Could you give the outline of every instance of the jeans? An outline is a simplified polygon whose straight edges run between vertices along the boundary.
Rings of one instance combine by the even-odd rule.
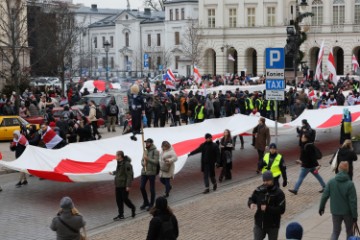
[[[323,189],[324,187],[325,189],[325,185],[326,185],[322,178],[317,171],[315,174],[314,172],[316,168],[315,167],[311,168],[307,168],[301,167],[300,174],[298,179],[295,185],[294,191],[298,191],[303,181],[309,172],[311,172],[313,175],[319,182]]]
[[[116,187],[116,192],[115,190],[116,196],[116,201],[118,208],[118,212],[119,216],[123,216],[124,212],[124,203],[131,209],[135,209],[135,207],[128,197],[129,193],[126,189],[125,187]]]
[[[165,186],[165,193],[167,193],[167,195],[170,191],[172,187],[170,183],[170,178],[160,178],[160,182]]]
[[[215,175],[210,175],[209,165],[205,164],[204,167],[203,175],[204,179],[205,188],[209,188],[209,177],[213,185],[216,184],[216,180]]]
[[[263,240],[265,237],[267,233],[268,237],[268,240],[277,240],[278,238],[278,234],[279,228],[269,228],[261,229],[259,226],[255,225],[253,230],[254,234],[254,240]]]
[[[347,235],[346,239],[350,239],[348,238],[353,235],[352,226],[353,228],[353,220],[352,216],[348,215],[343,216],[339,215],[332,215],[333,227],[333,231],[331,236],[331,240],[338,240],[339,236],[341,232],[341,227],[342,221],[344,221]]]
[[[156,176],[154,175],[141,175],[141,179],[140,188],[142,194],[143,200],[144,205],[147,205],[154,206],[155,200],[155,180]],[[150,203],[147,195],[146,186],[148,180],[150,183],[150,192],[151,196]]]

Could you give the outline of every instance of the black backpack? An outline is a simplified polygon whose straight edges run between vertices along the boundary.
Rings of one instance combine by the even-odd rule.
[[[96,117],[97,119],[102,118],[102,114],[101,110],[97,107],[96,108]]]
[[[161,219],[161,226],[160,230],[159,237],[158,239],[165,240],[175,240],[176,238],[176,237],[174,233],[174,225],[172,221],[172,217],[169,217],[167,220]]]
[[[316,139],[316,130],[311,128],[310,130],[310,134],[309,138],[311,139],[309,139],[311,143],[312,141],[314,143]]]
[[[305,149],[308,144],[312,144],[314,148],[315,154],[316,159],[318,160],[322,159],[322,153],[319,148],[314,145],[314,143],[308,143],[305,145]]]

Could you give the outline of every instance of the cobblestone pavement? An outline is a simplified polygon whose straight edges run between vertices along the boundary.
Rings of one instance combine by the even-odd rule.
[[[236,239],[253,239],[252,231],[254,223],[254,212],[247,207],[247,201],[253,190],[262,183],[261,178],[257,177],[224,189],[214,192],[208,195],[199,196],[188,201],[171,206],[179,221],[180,235],[179,239],[227,239],[231,240]],[[317,216],[317,208],[321,195],[318,191],[322,188],[315,178],[310,175],[305,179],[297,196],[293,195],[283,188],[286,195],[286,212],[282,217],[282,224],[281,228],[285,228],[287,223],[295,219],[307,210],[315,211]],[[146,215],[142,217],[118,223],[106,230],[92,233],[90,239],[94,240],[111,239],[145,239],[146,237],[148,226],[151,216]],[[333,176],[328,163],[330,158],[328,155],[321,160],[322,168],[319,172],[326,181]],[[289,181],[290,181],[289,188],[293,187],[295,181],[297,180],[299,168],[298,166],[293,166],[288,169]],[[307,216],[301,224],[306,224],[307,221],[312,221],[313,214],[307,214]],[[326,214],[321,220],[331,221],[330,214]],[[279,239],[285,239],[284,233],[284,229],[281,229]],[[316,239],[328,239],[329,235],[323,234],[322,238],[318,235]],[[326,226],[327,234],[329,231],[328,225]],[[329,212],[328,207],[325,211]],[[309,239],[313,238],[304,238],[304,240]]]
[[[30,239],[43,240],[54,239],[55,234],[49,229],[49,225],[58,208],[59,200],[66,195],[70,196],[86,219],[91,239],[141,239],[145,238],[150,217],[147,212],[139,212],[135,219],[129,219],[130,212],[127,208],[125,212],[126,221],[119,223],[111,220],[117,214],[114,196],[114,189],[113,182],[80,183],[71,184],[46,181],[40,181],[36,178],[29,178],[29,185],[19,188],[14,187],[18,177],[17,173],[0,175],[0,184],[4,190],[0,195],[0,240]],[[181,239],[252,239],[251,233],[253,214],[246,206],[247,199],[256,186],[261,184],[261,179],[255,173],[257,155],[255,150],[250,146],[250,138],[245,138],[245,149],[240,151],[238,144],[234,153],[233,181],[221,183],[218,191],[205,196],[201,194],[203,187],[199,156],[194,156],[187,161],[184,168],[176,177],[173,182],[174,188],[169,199],[170,204],[174,209],[180,223]],[[313,206],[316,197],[321,197],[317,192],[321,187],[311,188],[311,184],[314,180],[310,175],[305,181],[298,196],[291,196],[287,194],[287,198],[294,200],[294,206],[289,206],[283,221]],[[298,155],[297,139],[293,135],[279,137],[279,150],[284,155],[288,165],[294,165],[294,161]],[[325,155],[330,154],[337,146],[338,131],[319,135],[319,145]],[[130,196],[136,206],[140,206],[142,203],[139,188],[139,180],[135,179]],[[290,167],[289,174],[290,186],[296,181],[298,169]],[[7,151],[9,143],[0,143],[0,151]],[[163,194],[163,186],[157,183],[157,194]],[[104,138],[108,135],[103,131]],[[14,154],[9,152],[9,156]],[[322,171],[326,172],[326,167]]]

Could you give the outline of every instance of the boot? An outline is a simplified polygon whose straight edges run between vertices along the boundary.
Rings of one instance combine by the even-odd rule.
[[[20,180],[15,186],[18,188],[21,187],[22,184]]]
[[[22,182],[22,185],[27,185],[28,183],[26,179]]]

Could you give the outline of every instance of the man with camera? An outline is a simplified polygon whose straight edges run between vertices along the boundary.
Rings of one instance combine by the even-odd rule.
[[[269,240],[278,240],[278,233],[280,225],[281,216],[285,211],[285,196],[282,190],[278,186],[274,185],[274,180],[273,175],[271,171],[267,171],[263,173],[263,185],[257,187],[248,201],[248,207],[252,210],[256,211],[255,216],[254,236],[254,240],[263,240],[267,234]]]

